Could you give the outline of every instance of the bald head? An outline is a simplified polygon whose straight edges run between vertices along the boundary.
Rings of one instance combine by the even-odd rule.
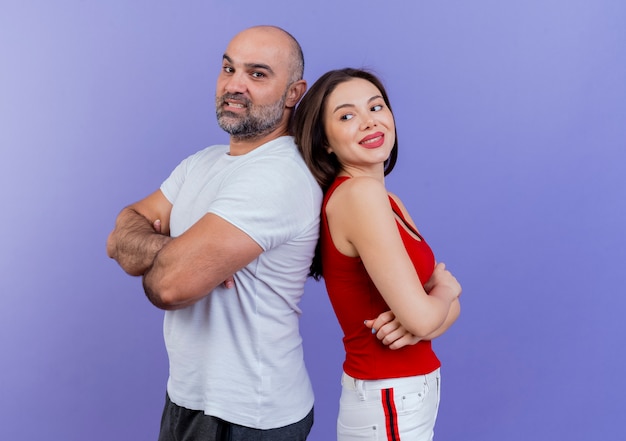
[[[304,58],[302,49],[299,43],[290,33],[279,27],[270,25],[260,25],[245,29],[239,33],[231,40],[231,44],[237,40],[241,40],[259,43],[273,47],[284,55],[289,73],[289,83],[303,79],[304,69]]]
[[[238,151],[246,151],[272,139],[288,133],[288,125],[294,108],[306,89],[306,82],[303,78],[303,61],[302,52],[298,43],[289,33],[275,26],[256,26],[238,33],[229,43],[224,53],[221,72],[218,78],[216,90],[216,112],[219,126],[231,135],[231,155],[235,149],[234,145],[245,146]]]

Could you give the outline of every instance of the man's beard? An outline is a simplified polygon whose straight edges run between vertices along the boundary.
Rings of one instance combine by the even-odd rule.
[[[238,94],[227,94],[216,98],[216,112],[218,124],[221,128],[232,136],[237,139],[251,139],[262,136],[269,133],[277,127],[282,119],[285,107],[286,98],[286,94],[282,96],[280,100],[272,104],[260,106],[254,105],[247,99],[242,97]],[[248,112],[244,115],[239,115],[223,108],[223,103],[231,98],[243,102]]]

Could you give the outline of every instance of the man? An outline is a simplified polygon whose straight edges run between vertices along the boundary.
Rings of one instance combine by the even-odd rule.
[[[242,31],[231,40],[224,54],[216,92],[216,110],[219,126],[231,135],[229,146],[212,146],[184,159],[156,192],[122,210],[107,243],[107,252],[128,274],[142,276],[146,295],[154,305],[165,310],[164,333],[170,364],[170,372],[159,440],[305,440],[313,423],[313,392],[304,363],[298,323],[300,300],[318,236],[321,192],[301,158],[287,130],[292,111],[306,90],[302,50],[296,40],[284,30],[270,26],[259,26]],[[221,283],[234,273],[234,284]]]

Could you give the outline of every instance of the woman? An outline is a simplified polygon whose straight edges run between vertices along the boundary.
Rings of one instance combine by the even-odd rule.
[[[339,441],[370,439],[407,440],[431,440],[439,403],[440,363],[432,349],[430,340],[444,333],[458,317],[461,287],[443,263],[436,264],[433,253],[418,231],[399,198],[386,190],[384,178],[393,168],[397,158],[397,143],[394,119],[387,94],[379,79],[367,71],[347,68],[328,72],[318,79],[302,99],[294,118],[294,135],[305,161],[325,192],[319,247],[310,274],[317,279],[323,276],[331,302],[343,332],[346,354],[337,427]]]

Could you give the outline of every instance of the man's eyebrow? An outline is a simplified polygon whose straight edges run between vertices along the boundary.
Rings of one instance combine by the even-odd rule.
[[[262,70],[266,71],[271,74],[274,74],[274,72],[270,66],[265,64],[259,63],[248,63],[244,64],[245,68],[249,70]],[[231,58],[225,53],[224,55],[223,53],[223,60],[224,60],[232,64],[233,62]]]
[[[333,108],[333,113],[334,113],[341,109],[346,108],[351,108],[356,106],[354,104],[346,103],[344,104],[342,104],[338,105],[334,110]],[[374,95],[376,96],[372,96],[367,102],[370,103],[378,99],[382,99],[383,97],[380,95]]]

